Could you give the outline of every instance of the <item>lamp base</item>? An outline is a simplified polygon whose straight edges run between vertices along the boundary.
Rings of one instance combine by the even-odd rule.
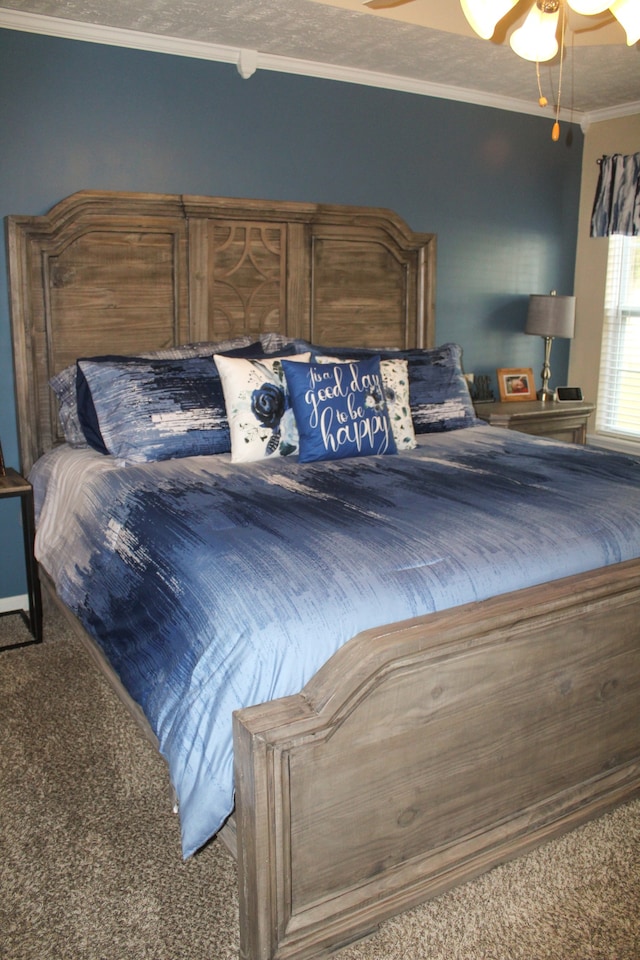
[[[541,388],[537,393],[537,397],[539,401],[544,402],[554,402],[556,398],[555,391],[551,390],[548,388]]]

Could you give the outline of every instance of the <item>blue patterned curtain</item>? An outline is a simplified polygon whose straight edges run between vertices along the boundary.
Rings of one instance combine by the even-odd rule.
[[[613,235],[640,236],[640,153],[625,156],[618,154],[610,156],[603,156],[600,162],[600,173],[592,215],[590,236],[595,237],[603,237]]]

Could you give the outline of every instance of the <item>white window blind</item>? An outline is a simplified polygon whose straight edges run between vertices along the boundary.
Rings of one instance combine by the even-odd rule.
[[[640,440],[640,238],[610,236],[605,301],[605,314],[603,332],[596,429],[600,433],[625,439]]]

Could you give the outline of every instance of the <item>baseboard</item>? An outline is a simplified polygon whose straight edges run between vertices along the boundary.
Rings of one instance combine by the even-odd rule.
[[[29,599],[27,594],[17,596],[0,598],[0,614],[2,614],[14,611],[27,610],[29,609]]]

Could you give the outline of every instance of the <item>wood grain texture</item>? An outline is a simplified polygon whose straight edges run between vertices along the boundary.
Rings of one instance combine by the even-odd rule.
[[[413,232],[394,212],[369,208],[203,197],[82,191],[60,202],[45,217],[10,216],[7,223],[14,359],[22,470],[27,472],[35,459],[61,439],[55,398],[48,385],[50,378],[79,357],[106,354],[134,354],[187,342],[218,341],[245,334],[254,337],[272,331],[332,344],[408,347],[433,343],[434,317],[435,236]]]
[[[380,921],[594,816],[640,790],[640,562],[633,562],[360,635],[335,654],[298,696],[240,711],[235,718],[235,745],[242,944],[244,958],[310,958],[366,933]]]
[[[551,402],[528,401],[519,403],[476,402],[475,407],[477,415],[493,426],[521,431],[532,435],[543,436],[572,443],[585,444],[587,439],[587,423],[595,408],[595,404],[587,401],[565,402],[549,401]]]
[[[349,641],[317,674],[299,695],[242,710],[234,719],[241,946],[243,960],[300,960],[323,955],[375,928],[381,920],[572,827],[640,791],[640,559],[363,634]],[[49,377],[78,356],[126,352],[269,330],[336,345],[433,346],[435,289],[435,236],[415,233],[394,213],[377,209],[220,198],[83,192],[65,199],[44,217],[9,217],[8,238],[17,401],[23,469],[59,439]],[[149,727],[134,704],[123,697],[143,728]],[[123,693],[112,668],[104,672]]]

